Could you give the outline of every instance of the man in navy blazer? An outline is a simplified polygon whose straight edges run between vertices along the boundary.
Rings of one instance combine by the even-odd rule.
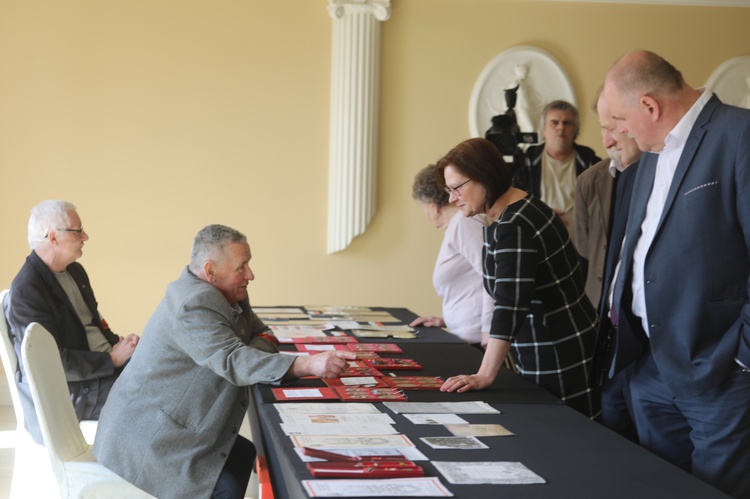
[[[640,50],[624,55],[607,73],[603,94],[622,130],[632,135],[644,153],[635,179],[621,259],[614,286],[613,311],[618,327],[611,375],[634,363],[630,386],[639,437],[643,446],[736,497],[750,497],[750,303],[748,297],[750,270],[750,111],[722,104],[715,95],[688,87],[679,71],[657,54]]]

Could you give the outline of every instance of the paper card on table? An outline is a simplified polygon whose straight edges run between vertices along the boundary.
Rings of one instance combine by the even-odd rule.
[[[451,462],[433,461],[432,463],[448,482],[455,484],[532,484],[547,483],[544,479],[519,462]]]
[[[475,437],[457,436],[439,436],[437,437],[420,437],[420,439],[431,447],[437,449],[449,449],[464,450],[485,449],[490,448]]]
[[[339,399],[339,395],[330,388],[304,388],[298,387],[296,388],[272,388],[272,392],[277,400],[329,399]]]
[[[406,325],[384,325],[372,322],[367,324],[361,324],[355,329],[363,331],[395,332],[415,332],[416,330],[410,326]]]
[[[458,425],[468,424],[468,421],[454,414],[404,414],[404,417],[414,424],[449,425],[447,424]]]
[[[253,306],[252,309],[256,314],[262,313],[265,314],[284,314],[288,313],[299,314],[305,314],[305,312],[302,308],[296,307],[275,307],[257,306]]]
[[[286,403],[282,404],[278,403],[273,404],[279,414],[382,414],[374,404],[368,403],[339,403],[321,402],[319,403],[310,402],[306,403]]]
[[[367,456],[380,456],[385,457],[402,456],[407,459],[413,461],[426,461],[429,459],[424,454],[415,447],[384,447],[380,448],[350,448],[346,449],[326,448],[327,451],[350,457]],[[305,455],[302,451],[302,447],[294,447],[295,451],[303,462],[320,461],[323,459]]]
[[[344,350],[348,351],[347,345],[341,344],[334,344],[326,343],[314,344],[296,343],[295,346],[299,351],[314,353],[318,353],[326,351],[340,350]]]
[[[296,319],[272,317],[265,317],[261,320],[267,325],[279,325],[300,326],[321,325],[325,325],[329,324],[329,320],[325,318],[317,319],[310,319],[309,317]]]
[[[474,436],[478,437],[501,436],[510,436],[514,434],[501,425],[497,424],[446,424],[445,426],[454,436]]]
[[[391,400],[396,400],[405,401],[407,398],[400,389],[389,387],[343,387],[334,387],[333,389],[342,401],[353,400],[371,402],[375,402]]]
[[[371,435],[349,436],[327,435],[328,436],[312,435],[308,436],[304,435],[289,436],[295,447],[334,448],[340,449],[347,448],[396,447],[413,447],[414,443],[405,435]]]
[[[397,344],[391,343],[352,343],[346,346],[352,351],[357,352],[377,352],[398,353],[402,353],[403,351]]]
[[[452,493],[444,487],[437,477],[421,477],[416,478],[372,479],[331,479],[303,480],[302,485],[310,497],[439,497],[453,497]]]
[[[395,424],[395,422],[387,413],[367,414],[329,414],[317,413],[315,414],[281,414],[280,416],[282,423],[295,424],[313,424],[324,425],[332,423],[347,423],[370,424]]]
[[[326,337],[325,330],[328,329],[325,325],[316,325],[318,326],[306,325],[302,326],[298,325],[271,325],[270,328],[279,339],[286,338]]]
[[[356,336],[366,338],[382,338],[405,339],[413,339],[417,337],[415,332],[405,330],[391,331],[374,330],[352,329],[352,333]]]
[[[352,343],[357,343],[358,341],[355,337],[346,335],[347,334],[341,331],[327,330],[327,334],[320,336],[306,336],[284,337],[278,337],[280,343],[293,344],[299,343],[312,344],[329,344]]]
[[[462,414],[498,414],[501,412],[485,402],[477,401],[467,401],[465,402],[386,402],[384,405],[396,414],[402,413],[439,413]]]
[[[260,319],[264,320],[278,320],[301,319],[307,319],[308,315],[304,313],[270,313],[256,312],[256,314]]]
[[[340,377],[359,376],[367,376],[382,377],[383,373],[372,367],[365,364],[361,361],[349,361],[347,371],[341,374]]]
[[[384,323],[403,323],[403,321],[395,317],[387,312],[379,312],[376,311],[368,313],[359,313],[350,315],[351,319],[352,320],[360,322],[367,322],[378,325]]]
[[[373,311],[370,307],[349,305],[337,306],[306,306],[305,309],[311,315],[318,315],[322,314],[331,315],[338,315],[356,313],[365,313]]]
[[[391,386],[405,390],[439,390],[445,381],[441,377],[419,376],[392,376],[390,377],[384,377],[385,381]]]
[[[382,377],[364,376],[348,376],[350,377],[345,377],[329,379],[323,379],[326,385],[332,387],[350,386],[361,387],[387,387],[391,386],[384,382]]]
[[[422,366],[412,359],[392,358],[376,358],[374,359],[363,359],[362,362],[366,365],[379,370],[421,370]]]
[[[361,325],[357,321],[347,320],[330,320],[331,324],[341,329],[350,330],[358,327]]]
[[[287,435],[388,435],[397,434],[398,432],[392,425],[386,424],[368,423],[370,424],[350,423],[311,424],[295,424],[281,423],[281,429]]]

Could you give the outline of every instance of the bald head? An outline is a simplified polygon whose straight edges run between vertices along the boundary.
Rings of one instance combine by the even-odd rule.
[[[616,61],[607,74],[605,81],[605,88],[608,84],[614,86],[621,95],[648,94],[655,96],[664,96],[673,95],[680,92],[686,85],[681,72],[667,61],[655,53],[644,50],[637,50],[624,55]]]
[[[618,124],[621,131],[636,140],[639,148],[643,151],[657,152],[663,150],[665,138],[698,99],[701,94],[686,84],[680,72],[666,60],[651,51],[637,50],[623,56],[615,62],[606,75],[602,95],[609,107],[611,116]]]

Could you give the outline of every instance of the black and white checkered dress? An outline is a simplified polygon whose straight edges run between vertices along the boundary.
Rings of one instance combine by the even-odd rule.
[[[593,354],[596,314],[585,294],[584,283],[579,268],[577,255],[564,224],[554,212],[540,200],[530,195],[508,206],[497,221],[485,229],[484,258],[484,286],[496,301],[489,337],[512,342],[511,354],[521,375],[553,393],[575,409],[592,418],[599,413],[599,397],[595,382],[589,372]]]

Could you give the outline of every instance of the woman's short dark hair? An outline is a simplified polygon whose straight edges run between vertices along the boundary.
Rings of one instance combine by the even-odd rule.
[[[437,167],[435,164],[430,164],[419,171],[415,177],[412,188],[412,196],[415,200],[427,203],[433,203],[440,207],[445,206],[449,204],[449,194],[437,183],[435,171]]]
[[[444,172],[446,167],[451,166],[470,179],[481,184],[486,189],[485,209],[491,207],[497,199],[507,192],[512,182],[512,173],[511,169],[504,160],[502,154],[492,142],[483,138],[472,138],[462,142],[449,151],[445,156],[438,161],[436,172],[436,181],[441,188],[445,187]]]

